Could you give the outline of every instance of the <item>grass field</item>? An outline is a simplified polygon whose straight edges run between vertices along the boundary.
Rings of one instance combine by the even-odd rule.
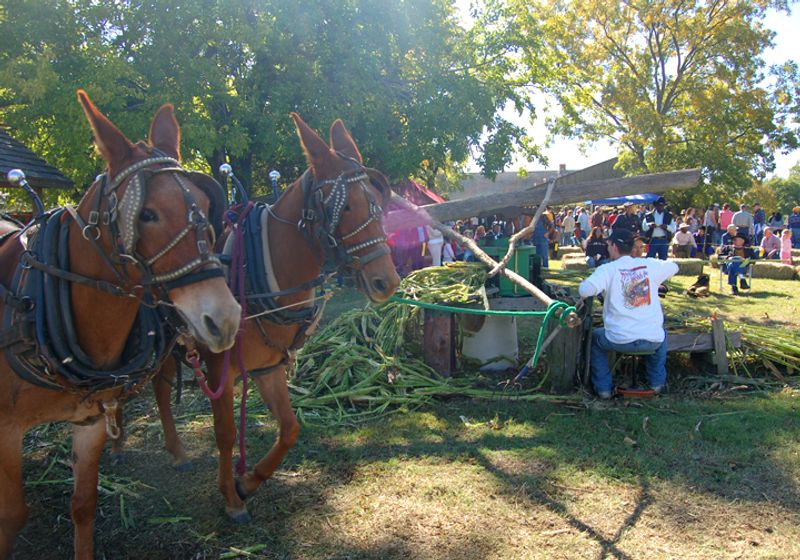
[[[451,399],[364,425],[305,429],[281,469],[248,503],[254,522],[238,527],[227,521],[216,487],[216,452],[209,404],[199,391],[189,391],[176,409],[181,434],[196,468],[185,474],[170,469],[151,395],[147,394],[127,409],[130,418],[127,463],[114,467],[104,458],[96,534],[97,558],[118,559],[451,559],[604,558],[641,559],[800,558],[800,385],[790,382],[781,388],[756,392],[728,386],[699,399],[677,391],[650,401],[600,403],[590,399],[569,404],[521,403],[509,398],[487,401]],[[15,559],[68,558],[71,552],[69,429],[55,424],[32,431],[25,441],[26,495],[31,508],[29,522],[18,541]],[[800,281],[756,280],[751,296],[737,298],[717,294],[697,302],[679,294],[694,279],[677,276],[665,301],[666,312],[705,316],[717,309],[731,326],[741,321],[768,322],[778,328],[798,328]],[[247,434],[251,461],[266,452],[275,437],[275,423],[254,396]],[[329,317],[362,301],[351,294],[332,299]]]

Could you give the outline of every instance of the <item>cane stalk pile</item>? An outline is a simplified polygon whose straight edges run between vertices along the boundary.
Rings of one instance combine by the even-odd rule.
[[[738,322],[731,329],[741,332],[741,348],[728,347],[729,363],[735,374],[747,377],[768,376],[782,381],[785,375],[797,374],[800,370],[800,333],[793,329]],[[686,327],[696,330],[712,331],[709,318],[699,319],[692,316],[682,319],[674,319],[667,324],[667,328]]]
[[[310,339],[298,353],[295,376],[290,382],[290,391],[299,420],[305,424],[325,425],[355,423],[423,405],[437,397],[456,396],[475,398],[513,398],[531,400],[554,398],[543,394],[523,393],[506,394],[502,390],[481,388],[487,380],[479,378],[461,379],[443,378],[423,362],[413,350],[418,338],[420,308],[394,302],[378,306],[371,306],[345,312]],[[486,278],[486,269],[482,265],[459,262],[443,267],[431,267],[416,271],[404,279],[397,293],[400,297],[433,303],[456,305],[483,304],[482,288]]]

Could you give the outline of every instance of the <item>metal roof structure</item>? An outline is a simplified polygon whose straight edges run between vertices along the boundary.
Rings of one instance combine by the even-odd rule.
[[[70,188],[74,187],[74,182],[65,176],[56,168],[50,165],[24,145],[14,139],[5,131],[0,128],[0,187],[12,187],[6,176],[9,170],[19,168],[25,173],[28,183],[34,188]]]

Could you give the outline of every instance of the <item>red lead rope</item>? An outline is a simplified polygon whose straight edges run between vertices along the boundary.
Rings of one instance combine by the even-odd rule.
[[[240,476],[246,472],[246,454],[245,443],[246,421],[246,406],[248,391],[248,376],[244,361],[243,347],[241,341],[244,330],[247,309],[245,287],[245,265],[244,234],[241,225],[254,204],[249,202],[239,213],[236,224],[232,222],[226,212],[225,221],[231,227],[234,238],[231,259],[229,287],[234,293],[238,293],[242,316],[235,343],[237,363],[242,380],[242,396],[240,410],[239,441],[239,458],[236,465],[236,472]],[[227,384],[230,366],[230,349],[225,351],[223,369],[220,381],[216,391],[212,391],[207,384],[205,376],[201,369],[199,354],[195,348],[187,352],[186,357],[193,369],[199,385],[204,394],[211,400],[218,400],[223,393]]]

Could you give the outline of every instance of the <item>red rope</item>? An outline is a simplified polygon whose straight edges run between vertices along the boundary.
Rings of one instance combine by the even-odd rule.
[[[232,291],[237,292],[242,314],[240,324],[235,343],[237,364],[243,383],[240,411],[239,434],[239,458],[236,465],[236,473],[241,476],[246,472],[246,452],[245,443],[246,421],[246,407],[248,391],[248,376],[244,361],[243,345],[241,341],[244,331],[247,309],[245,287],[245,259],[243,221],[253,206],[253,202],[248,202],[239,213],[234,224],[226,212],[225,221],[231,227],[234,240],[231,257],[231,261],[229,287]],[[230,367],[230,349],[225,351],[224,355],[223,370],[220,381],[216,391],[212,391],[208,386],[200,365],[198,351],[194,349],[187,352],[186,357],[193,369],[199,385],[204,394],[211,400],[216,400],[220,398],[226,388]]]

